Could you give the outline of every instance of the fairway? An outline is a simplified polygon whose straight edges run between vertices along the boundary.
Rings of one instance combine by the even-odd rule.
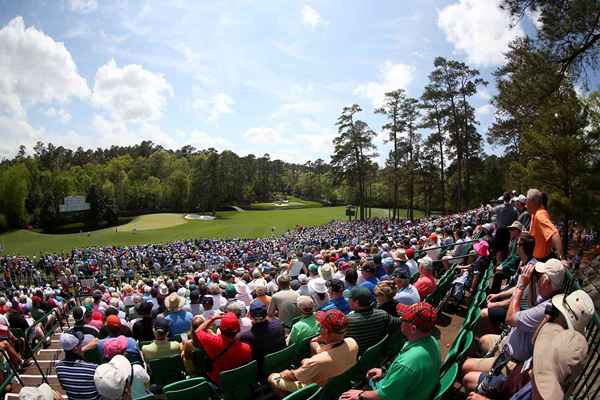
[[[150,214],[137,217],[127,224],[119,226],[117,230],[125,232],[130,232],[134,230],[141,231],[166,228],[186,223],[187,221],[183,218],[184,214],[166,213],[161,213],[157,214]]]
[[[57,235],[45,234],[24,230],[15,231],[0,235],[0,241],[3,245],[3,254],[32,256],[50,252],[67,252],[75,248],[102,246],[126,246],[138,244],[169,242],[185,239],[200,238],[254,238],[271,236],[273,226],[276,234],[280,234],[299,225],[310,226],[325,224],[333,220],[346,220],[345,207],[329,207],[298,209],[238,212],[236,211],[217,212],[218,219],[214,221],[187,221],[179,214],[158,214],[142,216],[123,226],[136,226],[136,221],[152,221],[156,219],[164,221],[178,221],[176,225],[160,229],[152,229],[132,231],[123,231],[120,226],[117,233],[114,227],[87,233]],[[372,217],[388,217],[388,209],[372,209]],[[164,215],[179,216],[167,218],[159,217]],[[417,211],[415,216],[420,217],[422,213]]]

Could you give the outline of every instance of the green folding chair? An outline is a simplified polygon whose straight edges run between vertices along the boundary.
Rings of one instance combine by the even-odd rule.
[[[389,337],[390,336],[386,334],[379,342],[372,346],[367,349],[360,357],[357,364],[357,374],[364,375],[368,370],[377,366],[379,361],[381,357],[383,348]]]
[[[194,378],[190,380],[197,379],[201,379],[201,382],[195,385],[181,388],[176,390],[163,388],[167,400],[208,400],[212,397],[212,392],[210,387],[207,381],[202,378]]]
[[[310,337],[309,337],[296,344],[296,360],[299,362],[303,359],[310,356],[311,352],[310,351],[310,343],[312,339],[318,336],[319,335],[315,335]]]
[[[254,398],[254,393],[257,382],[257,377],[258,373],[257,362],[254,360],[249,363],[237,368],[220,372],[220,385],[223,391],[223,400],[249,400]]]
[[[173,391],[185,389],[196,386],[204,382],[206,382],[206,378],[202,377],[192,378],[183,380],[168,384],[163,387],[163,391],[165,392],[169,391]]]
[[[134,398],[134,400],[152,400],[156,399],[154,395],[152,394],[145,394],[147,395],[142,395],[144,396]]]
[[[151,372],[151,383],[163,386],[185,379],[185,370],[181,356],[178,354],[173,356],[156,359],[148,361],[148,365]]]
[[[351,388],[352,379],[356,374],[357,369],[356,366],[351,368],[347,371],[329,380],[323,387],[318,398],[320,400],[335,400],[339,399],[340,395],[344,392]]]
[[[265,355],[263,364],[263,368],[264,376],[267,377],[272,373],[282,371],[290,368],[294,361],[296,357],[296,345],[291,345],[276,352]]]
[[[307,400],[320,390],[319,386],[313,383],[290,394],[283,398],[283,400]]]
[[[453,385],[456,380],[458,373],[458,363],[453,363],[446,372],[443,373],[440,379],[439,386],[437,391],[433,400],[440,400],[444,395]]]

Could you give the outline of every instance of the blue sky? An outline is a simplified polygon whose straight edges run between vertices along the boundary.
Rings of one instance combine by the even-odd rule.
[[[535,17],[527,18],[510,31],[508,17],[497,8],[497,0],[474,0],[356,1],[346,0],[280,1],[242,0],[234,1],[50,0],[44,1],[0,0],[0,156],[13,156],[20,143],[31,147],[38,139],[73,148],[132,144],[148,139],[171,149],[190,144],[198,148],[230,149],[242,155],[250,153],[301,163],[321,157],[329,161],[337,118],[343,106],[358,102],[364,110],[360,117],[379,133],[383,120],[372,112],[385,92],[401,87],[414,97],[420,96],[436,55],[462,60],[479,69],[491,85],[473,99],[484,134],[494,115],[488,100],[495,91],[491,74],[501,62],[509,40],[535,30]],[[381,134],[377,140],[381,162],[390,151]],[[501,151],[486,147],[487,152]]]

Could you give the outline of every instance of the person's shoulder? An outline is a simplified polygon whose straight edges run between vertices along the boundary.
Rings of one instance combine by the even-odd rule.
[[[350,351],[354,351],[354,350],[358,351],[358,344],[355,339],[351,337],[348,337],[344,339],[344,340]]]

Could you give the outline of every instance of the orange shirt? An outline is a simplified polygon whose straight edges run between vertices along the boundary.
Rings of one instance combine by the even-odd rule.
[[[535,245],[533,255],[538,260],[548,257],[551,249],[551,237],[557,232],[557,229],[551,221],[547,209],[539,208],[532,217],[529,233],[535,238]]]

